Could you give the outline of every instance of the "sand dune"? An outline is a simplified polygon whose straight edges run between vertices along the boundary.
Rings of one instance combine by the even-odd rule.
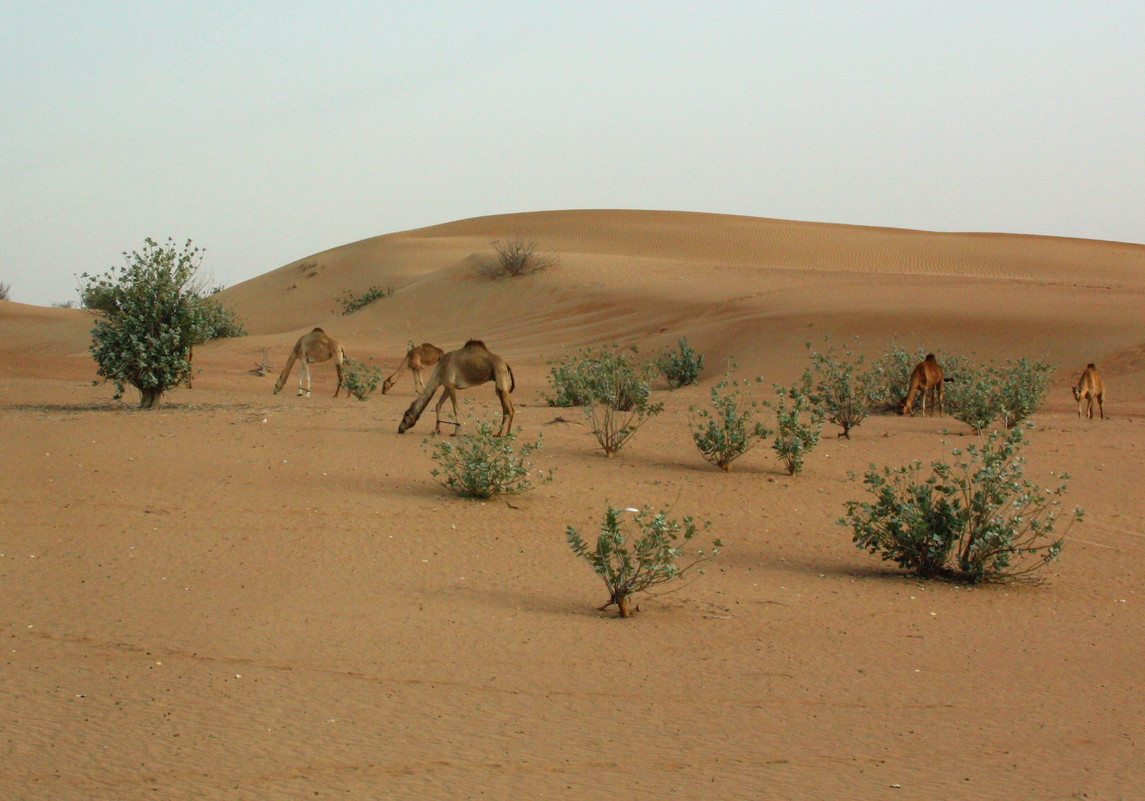
[[[636,798],[1145,798],[1139,656],[1145,648],[1145,515],[1138,504],[1145,458],[1145,246],[1000,234],[922,232],[669,212],[569,211],[483,217],[368,239],[309,256],[224,291],[251,335],[197,347],[195,390],[175,389],[159,412],[139,413],[93,382],[88,313],[0,302],[0,606],[6,611],[0,799],[220,798],[598,798],[604,791]],[[806,346],[829,335],[877,357],[892,343],[989,360],[1044,356],[1060,366],[1027,452],[1032,479],[1073,474],[1066,504],[1088,510],[1043,586],[960,588],[915,581],[856,549],[836,519],[862,489],[847,477],[868,467],[942,458],[976,439],[951,418],[870,417],[847,441],[828,433],[800,477],[787,477],[766,445],[751,452],[727,475],[702,462],[690,441],[688,418],[733,357],[741,375],[788,382],[806,366]],[[426,421],[399,437],[396,423],[413,398],[412,378],[364,403],[334,398],[331,366],[313,366],[314,397],[272,396],[273,377],[251,372],[264,353],[277,371],[297,337],[317,324],[341,338],[351,356],[395,368],[410,339],[453,348],[477,336],[512,362],[522,436],[545,438],[538,465],[556,480],[509,503],[458,500],[432,480]],[[641,600],[641,614],[627,622],[596,611],[603,587],[563,542],[566,524],[591,533],[606,505],[665,507],[709,521],[726,546],[714,570],[675,594]],[[616,459],[601,457],[578,411],[546,407],[548,360],[588,345],[615,343],[649,356],[683,336],[708,358],[701,386],[656,394],[667,406]],[[494,280],[482,275],[495,239],[531,238],[556,264],[524,279]],[[1107,421],[1079,421],[1068,387],[1088,361],[1097,361],[1108,383]],[[491,388],[464,391],[463,421],[499,414]],[[338,297],[391,286],[394,295],[342,317]]]

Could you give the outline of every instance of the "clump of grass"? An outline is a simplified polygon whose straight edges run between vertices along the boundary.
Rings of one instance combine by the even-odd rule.
[[[383,288],[375,285],[370,287],[363,295],[356,295],[348,290],[335,299],[342,307],[342,316],[350,315],[364,307],[393,294],[393,287]]]

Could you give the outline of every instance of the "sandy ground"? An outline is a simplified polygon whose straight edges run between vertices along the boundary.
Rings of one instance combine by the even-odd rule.
[[[196,348],[195,388],[172,391],[159,411],[141,413],[95,384],[86,313],[0,302],[0,604],[4,611],[0,685],[0,799],[570,798],[825,799],[1129,799],[1145,797],[1143,462],[1145,458],[1145,247],[1021,236],[926,233],[673,213],[562,212],[479,219],[373,239],[312,256],[225,291],[252,335]],[[943,457],[976,439],[952,418],[872,416],[847,441],[828,434],[801,476],[789,477],[765,445],[722,474],[701,459],[690,441],[688,407],[703,403],[731,357],[741,376],[788,382],[808,363],[805,345],[831,335],[877,357],[892,343],[983,359],[1047,358],[1061,366],[1029,442],[1029,477],[1040,482],[1071,473],[1067,503],[1087,510],[1042,585],[966,587],[916,581],[854,547],[839,520],[846,500],[864,495],[849,472]],[[410,338],[452,349],[477,336],[512,363],[522,438],[544,437],[537,465],[556,477],[533,492],[482,503],[454,497],[430,476],[429,418],[401,437],[396,424],[414,396],[412,379],[366,401],[333,399],[333,368],[315,364],[312,398],[270,393],[275,379],[252,371],[265,357],[277,373],[298,336],[317,324],[342,339],[349,354],[394,369]],[[599,611],[604,586],[564,543],[566,524],[593,533],[607,505],[663,507],[708,521],[725,548],[708,573],[674,593],[642,598],[632,620]],[[583,346],[615,342],[650,357],[683,335],[708,359],[701,385],[655,395],[667,405],[615,459],[602,457],[579,411],[546,406],[548,361]],[[559,260],[546,272],[510,281],[481,277],[493,242],[521,233]],[[1106,421],[1079,420],[1068,387],[1088,360],[1097,362],[1109,384]],[[346,318],[338,314],[337,296],[390,286],[395,294]],[[464,391],[463,420],[498,415],[491,387]]]

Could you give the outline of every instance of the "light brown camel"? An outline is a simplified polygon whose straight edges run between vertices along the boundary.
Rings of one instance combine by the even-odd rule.
[[[410,348],[396,371],[383,382],[381,393],[385,394],[394,386],[401,374],[408,368],[413,372],[416,391],[420,393],[424,389],[425,383],[422,377],[423,370],[431,368],[439,362],[445,352],[441,349],[427,342],[415,347],[410,341]]]
[[[901,414],[913,416],[913,403],[919,391],[923,394],[922,402],[924,417],[927,413],[927,402],[930,401],[930,408],[932,413],[936,410],[941,415],[943,408],[943,397],[944,373],[935,356],[932,352],[915,367],[911,374],[908,394],[901,410]]]
[[[334,360],[338,381],[334,396],[337,397],[344,384],[343,364],[345,359],[343,348],[338,341],[330,337],[320,328],[316,327],[309,333],[302,336],[295,345],[288,360],[275,385],[274,394],[278,393],[285,383],[296,360],[301,360],[298,395],[310,397],[310,375],[309,364]],[[303,387],[303,377],[307,383],[304,391]],[[347,399],[351,395],[347,389]]]
[[[439,433],[442,422],[440,411],[447,397],[452,402],[454,435],[459,427],[456,391],[493,381],[502,406],[503,418],[496,436],[502,436],[510,430],[514,414],[510,393],[515,389],[515,381],[510,367],[502,358],[488,351],[484,343],[478,340],[470,340],[460,349],[444,354],[431,374],[425,387],[405,413],[397,433],[403,433],[415,424],[439,386],[444,388],[435,408],[436,417],[435,434]]]
[[[1076,386],[1072,389],[1074,398],[1078,403],[1078,415],[1080,419],[1082,415],[1081,405],[1083,400],[1088,400],[1086,417],[1092,420],[1094,401],[1096,399],[1100,415],[1100,419],[1104,419],[1103,405],[1104,387],[1103,382],[1096,368],[1094,363],[1089,363],[1081,375]]]

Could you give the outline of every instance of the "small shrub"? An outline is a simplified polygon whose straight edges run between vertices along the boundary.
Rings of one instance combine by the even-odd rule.
[[[623,412],[647,401],[650,391],[650,368],[638,365],[630,355],[606,347],[596,350],[586,349],[567,357],[560,362],[550,363],[549,382],[554,394],[545,398],[549,405],[559,407],[586,406],[597,400],[606,399]]]
[[[1024,479],[1025,461],[1019,454],[1024,442],[1022,427],[992,434],[982,448],[966,447],[966,456],[952,466],[940,461],[931,464],[931,474],[923,479],[921,463],[895,469],[870,467],[863,481],[875,498],[874,502],[847,501],[847,515],[839,522],[852,528],[854,544],[923,578],[939,578],[968,583],[1016,581],[1034,581],[1030,574],[1056,559],[1064,546],[1064,537],[1053,538],[1060,498],[1065,493],[1068,475],[1057,488],[1043,490]],[[1083,511],[1075,508],[1071,522],[1082,520]],[[951,453],[957,458],[964,454],[958,448]]]
[[[708,553],[698,549],[694,554],[685,551],[701,529],[690,516],[678,521],[668,518],[666,511],[653,515],[647,507],[641,510],[623,510],[607,507],[595,548],[591,548],[572,525],[566,528],[566,538],[575,555],[586,560],[595,573],[602,579],[610,595],[608,602],[599,608],[604,609],[616,604],[620,618],[631,616],[630,599],[633,594],[647,591],[656,586],[682,578],[695,568],[702,574],[702,565],[718,554],[721,543],[717,538]],[[629,544],[623,520],[625,511],[634,513],[633,521],[640,534]],[[689,560],[682,566],[677,563],[683,558]]]
[[[954,379],[945,386],[945,406],[947,411],[953,418],[970,426],[976,434],[981,434],[999,416],[1001,405],[997,371],[990,367],[965,364]]]
[[[11,287],[9,283],[0,282],[0,300],[9,300],[10,290]]]
[[[822,412],[814,407],[805,392],[797,386],[788,388],[775,384],[776,398],[770,405],[776,413],[777,427],[773,447],[790,475],[801,473],[806,454],[815,448],[819,442],[823,421]]]
[[[491,243],[496,253],[496,260],[485,272],[491,277],[517,277],[547,269],[556,262],[553,258],[538,252],[536,240],[527,240],[519,235],[503,241],[497,240]]]
[[[363,402],[377,387],[382,380],[382,370],[375,365],[347,358],[344,363],[344,385],[349,393]]]
[[[826,352],[818,353],[808,342],[807,346],[811,353],[811,366],[803,378],[803,388],[812,404],[826,420],[842,427],[841,436],[849,439],[851,429],[861,424],[884,394],[883,377],[875,370],[863,371],[864,357],[847,348],[842,348],[842,355],[837,354],[828,337]]]
[[[610,458],[617,452],[621,450],[647,420],[661,413],[664,409],[664,403],[652,403],[646,398],[632,405],[625,396],[625,388],[618,384],[609,389],[606,379],[600,387],[600,391],[585,408],[590,428],[605,454]],[[627,404],[629,408],[621,408],[622,404]]]
[[[694,349],[689,345],[686,338],[679,338],[676,351],[666,350],[659,355],[655,362],[656,369],[667,381],[670,389],[675,389],[696,383],[704,367],[704,355],[696,353]]]
[[[1011,429],[1030,418],[1043,403],[1055,365],[1041,360],[1031,361],[1022,356],[1015,362],[1008,361],[997,373],[997,391],[999,403],[999,415],[1007,429]]]
[[[486,499],[499,494],[510,494],[528,491],[552,479],[550,475],[535,471],[530,457],[542,448],[542,437],[533,443],[523,443],[518,451],[515,445],[520,428],[507,432],[504,436],[496,437],[493,422],[477,420],[473,432],[460,434],[456,437],[427,440],[431,445],[431,458],[441,467],[431,470],[431,475],[443,486],[464,497]]]
[[[375,285],[370,287],[364,294],[357,296],[348,290],[335,300],[342,305],[342,316],[347,316],[376,301],[393,295],[393,287],[383,288]]]
[[[711,410],[692,407],[691,432],[694,441],[702,456],[710,463],[726,471],[730,471],[732,462],[747,452],[761,439],[768,437],[772,432],[764,424],[753,420],[760,403],[746,395],[747,384],[725,378],[711,388]]]

